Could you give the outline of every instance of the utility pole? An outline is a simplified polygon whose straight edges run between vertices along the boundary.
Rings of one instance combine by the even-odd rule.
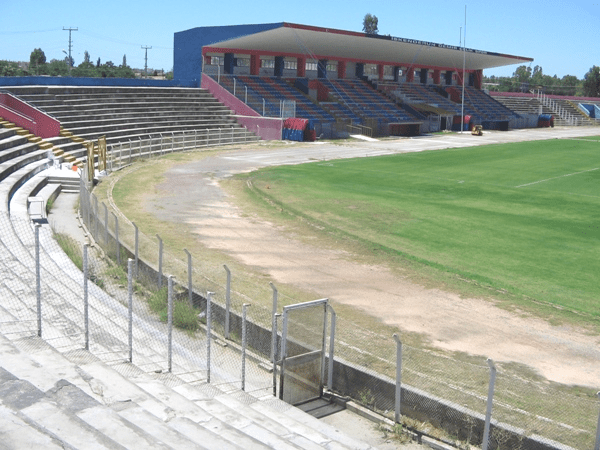
[[[153,48],[150,46],[141,46],[142,49],[145,49],[145,71],[144,71],[147,78],[148,73],[147,72],[147,50]]]
[[[69,59],[68,63],[69,69],[69,76],[71,76],[72,62],[71,52],[72,50],[72,42],[71,35],[72,31],[78,31],[78,26],[77,28],[73,28],[69,27],[70,28],[63,27],[63,30],[67,31],[68,29],[69,33],[69,47],[68,45],[69,53],[68,52]]]

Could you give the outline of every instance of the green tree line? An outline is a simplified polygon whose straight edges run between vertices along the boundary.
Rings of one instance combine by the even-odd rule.
[[[6,61],[0,60],[0,76],[20,76],[37,75],[60,76],[69,76],[69,59],[68,55],[64,60],[58,60],[54,59],[47,63],[44,52],[38,47],[31,52],[28,71],[19,67],[16,62]],[[126,63],[126,56],[124,55],[122,65],[117,66],[110,61],[102,64],[99,57],[96,64],[91,62],[89,53],[85,50],[84,59],[78,66],[72,65],[70,76],[77,77],[131,78],[135,78],[135,73]],[[70,63],[75,63],[72,59]]]
[[[541,90],[546,94],[571,96],[600,97],[600,67],[594,66],[586,73],[583,79],[579,79],[573,75],[566,75],[561,78],[544,74],[541,66],[537,65],[532,69],[530,66],[520,65],[515,71],[511,77],[484,76],[483,81],[485,87],[491,91],[506,92],[529,92],[532,90]]]

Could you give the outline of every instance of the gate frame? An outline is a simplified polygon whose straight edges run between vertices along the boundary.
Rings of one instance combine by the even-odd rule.
[[[331,311],[330,343],[329,347],[328,374],[328,388],[331,389],[331,384],[333,367],[335,327],[335,322],[336,314],[330,304],[328,298],[324,298],[307,302],[284,306],[282,316],[283,316],[281,346],[281,356],[279,362],[280,370],[279,399],[283,400],[283,397],[285,385],[284,381],[285,375],[285,363],[287,356],[288,311],[307,308],[317,306],[321,304],[324,308],[322,333],[321,356],[321,365],[319,387],[319,399],[323,394],[323,390],[325,375],[325,370],[327,343],[327,336],[328,314]]]

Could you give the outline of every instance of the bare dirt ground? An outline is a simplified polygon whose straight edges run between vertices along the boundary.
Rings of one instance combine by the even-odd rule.
[[[208,247],[220,250],[251,266],[269,274],[275,283],[289,283],[314,292],[335,302],[351,305],[403,330],[420,333],[439,348],[492,358],[497,361],[522,363],[529,366],[548,379],[562,383],[598,387],[600,368],[600,337],[569,326],[553,326],[546,321],[497,308],[492,301],[475,298],[464,298],[452,293],[426,288],[394,274],[387,267],[366,265],[356,262],[350,254],[297,240],[272,223],[246,214],[235,205],[219,186],[219,181],[232,175],[270,165],[295,164],[309,161],[396,153],[552,138],[600,135],[599,128],[559,128],[502,132],[488,132],[482,137],[461,134],[372,142],[352,142],[341,144],[322,143],[256,147],[225,152],[194,163],[176,166],[166,173],[166,181],[158,188],[166,195],[148,200],[144,208],[154,212],[159,219],[181,222]]]

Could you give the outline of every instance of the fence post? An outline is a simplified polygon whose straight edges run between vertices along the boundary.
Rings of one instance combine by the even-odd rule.
[[[219,128],[219,137],[218,144],[221,145],[221,128]]]
[[[172,345],[173,323],[173,276],[169,274],[168,279],[168,373],[172,372]]]
[[[402,343],[400,339],[396,333],[394,333],[393,336],[397,346],[396,357],[396,380],[395,403],[395,423],[399,423],[401,414],[401,385],[402,363]]]
[[[134,227],[134,236],[135,240],[134,247],[135,269],[134,275],[136,279],[138,278],[139,274],[139,230],[135,222],[131,222]]]
[[[263,106],[263,118],[265,115],[265,99],[263,96],[262,100]]]
[[[192,256],[188,250],[184,248],[184,252],[187,254],[188,268],[188,294],[189,302],[190,306],[193,306],[193,292],[192,271]]]
[[[119,230],[118,218],[114,212],[111,213],[113,214],[115,221],[115,229],[116,249],[116,255],[117,265],[121,266],[120,253]]]
[[[223,266],[226,272],[226,299],[225,322],[225,328],[224,333],[225,339],[229,339],[230,323],[230,313],[231,291],[231,272],[227,265],[224,264]]]
[[[194,148],[197,148],[197,130],[194,130]]]
[[[105,222],[104,239],[104,243],[107,248],[108,248],[108,210],[106,205],[103,201],[104,213]]]
[[[248,95],[247,90],[247,86],[244,86],[245,90],[245,98],[244,103],[247,104],[247,97]]]
[[[276,346],[277,338],[277,331],[278,325],[277,327],[278,318],[282,315],[278,313],[274,315],[275,333],[275,344],[273,349],[273,353],[274,355],[272,364],[273,366],[273,396],[276,397],[277,395],[276,389],[277,381],[277,344]]]
[[[84,275],[83,283],[84,321],[85,349],[89,351],[89,312],[88,289],[88,280],[89,276],[88,261],[88,252],[89,244],[85,243],[83,246],[83,277]]]
[[[331,313],[331,328],[330,335],[329,356],[328,379],[328,390],[331,391],[333,390],[333,378],[334,356],[335,329],[336,327],[336,314],[333,308],[328,303],[328,307]]]
[[[236,79],[234,76],[233,81],[233,94],[235,97],[236,93]]]
[[[158,278],[158,289],[161,289],[162,285],[162,272],[163,252],[163,244],[162,240],[158,234],[156,236],[159,242],[159,257]]]
[[[241,378],[241,390],[244,391],[245,389],[245,371],[246,349],[247,338],[246,335],[246,325],[247,307],[251,305],[244,302],[242,310],[242,349]]]
[[[206,318],[206,336],[207,342],[206,346],[207,352],[207,383],[210,383],[211,373],[211,359],[210,361],[211,353],[211,307],[212,295],[214,292],[207,291],[207,295]]]
[[[133,272],[133,261],[130,257],[128,260],[128,334],[129,356],[129,362],[133,362],[132,360],[133,348]]]
[[[129,164],[131,164],[132,160],[132,143],[130,139],[129,141]]]
[[[493,402],[494,390],[496,375],[496,368],[494,363],[492,359],[488,358],[487,361],[488,365],[490,368],[490,377],[486,410],[485,423],[483,439],[482,446],[482,450],[488,450],[489,441],[490,423],[491,419]]]
[[[139,156],[141,160],[142,157],[142,139],[140,135],[139,137]]]
[[[172,154],[174,151],[174,143],[175,139],[174,136],[174,132],[172,132],[172,139],[171,144],[172,142],[171,149]]]
[[[275,351],[277,331],[276,318],[278,297],[278,293],[277,289],[272,282],[269,282],[273,292],[272,313],[272,332],[271,359],[274,363],[275,359]]]
[[[596,439],[595,443],[594,450],[600,450],[600,415],[599,413],[597,428],[596,435]],[[600,400],[600,390],[597,394],[597,395]]]
[[[41,298],[41,284],[40,261],[40,247],[39,234],[40,224],[35,223],[35,248],[36,282],[36,292],[37,314],[37,333],[38,337],[42,337],[42,321]]]
[[[94,201],[94,205],[93,209],[94,215],[94,233],[93,235],[95,239],[97,239],[98,233],[99,222],[98,205],[98,200],[96,196],[94,195],[93,197]]]

